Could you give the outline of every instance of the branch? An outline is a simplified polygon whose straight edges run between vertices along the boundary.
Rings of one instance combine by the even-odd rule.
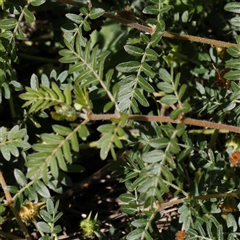
[[[9,206],[15,217],[17,221],[23,232],[26,239],[27,240],[31,240],[31,236],[29,234],[27,229],[25,225],[22,221],[20,216],[19,213],[14,206],[13,200],[11,195],[7,189],[6,188],[6,183],[1,171],[0,172],[0,183],[4,192],[6,199],[6,205]],[[2,232],[1,233],[2,235]]]
[[[199,120],[190,118],[176,119],[171,119],[170,117],[166,116],[158,116],[138,115],[129,115],[128,118],[130,120],[140,121],[151,122],[163,122],[179,124],[180,123],[187,125],[199,126],[200,127],[216,129],[222,130],[226,130],[230,132],[240,133],[240,127],[238,127],[230,125],[223,124],[210,122],[210,121]],[[92,114],[88,115],[80,113],[79,116],[80,118],[95,121],[101,120],[101,121],[105,120],[109,120],[112,118],[119,118],[119,114]]]
[[[163,37],[178,39],[182,40],[186,40],[188,41],[202,43],[212,45],[216,47],[220,47],[225,48],[232,47],[230,46],[238,47],[238,45],[234,43],[232,43],[205,38],[189,35],[183,35],[176,33],[165,31],[163,33]],[[148,33],[152,35],[156,30],[154,27],[147,26],[131,21],[110,13],[106,12],[103,15],[104,17],[109,18],[123,24],[139,30]],[[60,2],[66,3],[73,6],[78,6],[79,4],[78,3],[71,0],[57,0]]]
[[[213,46],[218,47],[227,48],[233,46],[238,48],[238,46],[237,44],[221,41],[216,40],[212,39],[205,38],[189,35],[181,35],[177,33],[169,32],[165,31],[163,34],[164,37],[173,38],[183,40],[188,40],[188,41],[201,43],[213,45]]]

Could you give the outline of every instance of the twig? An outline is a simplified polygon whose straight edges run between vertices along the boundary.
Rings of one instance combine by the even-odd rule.
[[[220,193],[212,194],[201,196],[194,196],[194,199],[204,200],[214,198],[218,198],[233,197],[238,197],[236,196],[240,195],[240,191],[238,190],[235,191],[227,193]]]
[[[14,206],[14,202],[10,193],[6,188],[6,183],[1,171],[0,172],[0,183],[4,192],[6,198],[6,202],[5,205],[9,206],[15,217],[24,234],[24,235],[27,240],[31,240],[31,236],[29,234],[27,229],[25,225],[22,221],[20,216],[18,212]]]
[[[171,119],[170,117],[166,116],[158,116],[138,115],[129,115],[128,118],[130,120],[140,121],[151,122],[163,122],[179,124],[179,123],[207,128],[217,129],[222,130],[226,130],[232,132],[240,133],[240,127],[238,127],[230,125],[223,124],[210,122],[210,121],[199,120],[190,118],[176,119]],[[96,121],[101,120],[101,121],[105,120],[109,120],[112,118],[119,118],[119,114],[92,114],[87,116],[84,114],[79,114],[79,117],[84,119],[88,118],[88,120]]]
[[[173,38],[183,40],[188,40],[188,41],[201,43],[208,44],[218,47],[227,48],[232,46],[237,47],[238,47],[238,45],[234,43],[232,43],[221,41],[216,40],[212,39],[205,38],[189,35],[183,35],[176,33],[165,31],[163,34],[164,37]]]
[[[176,33],[165,31],[163,33],[163,37],[178,39],[182,40],[186,40],[188,41],[201,43],[213,45],[213,46],[227,48],[232,46],[237,47],[238,47],[238,45],[234,43],[232,43],[205,38],[189,35],[183,35]],[[147,26],[128,20],[110,13],[106,12],[102,15],[105,17],[114,20],[123,24],[139,30],[147,33],[152,34],[155,32],[155,28]],[[70,5],[76,6],[80,5],[78,3],[71,0],[57,0],[60,2],[66,3]]]

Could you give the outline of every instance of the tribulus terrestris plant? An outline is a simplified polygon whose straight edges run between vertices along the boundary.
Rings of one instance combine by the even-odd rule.
[[[0,15],[0,140],[1,164],[0,181],[2,188],[0,211],[1,215],[1,226],[0,235],[5,239],[125,239],[132,240],[155,239],[176,240],[193,239],[240,239],[239,194],[240,139],[239,135],[240,99],[240,50],[239,23],[240,3],[227,0],[206,1],[188,0],[181,1],[163,0],[123,0],[117,1],[77,0],[2,0]],[[114,197],[113,206],[106,205],[105,213],[101,205],[110,193],[105,193],[110,188]],[[105,183],[105,192],[96,185],[91,192],[91,185]],[[91,200],[97,197],[98,203]],[[116,215],[111,215],[114,210]]]

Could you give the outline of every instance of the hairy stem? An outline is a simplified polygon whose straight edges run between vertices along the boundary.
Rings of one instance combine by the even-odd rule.
[[[194,119],[190,118],[176,119],[171,119],[170,117],[166,116],[158,116],[138,115],[128,115],[128,119],[131,120],[139,121],[152,122],[162,122],[179,124],[180,123],[187,125],[200,126],[198,127],[217,129],[222,130],[226,130],[230,132],[233,132],[240,133],[240,127],[218,123],[214,123],[209,121]],[[86,115],[81,113],[79,116],[81,118],[90,120],[95,121],[101,120],[101,121],[105,120],[109,120],[112,118],[119,118],[119,114],[91,114],[87,116]]]
[[[237,47],[237,44],[221,41],[216,40],[212,39],[205,38],[189,35],[183,35],[176,33],[165,31],[163,34],[164,37],[173,38],[182,40],[186,40],[188,41],[201,43],[213,45],[213,46],[227,48],[233,46]]]
[[[165,31],[163,33],[163,37],[173,38],[182,40],[186,40],[188,41],[201,43],[213,45],[213,46],[227,48],[233,46],[238,48],[237,44],[211,39],[205,38],[189,35],[183,35],[176,33]],[[146,26],[123,18],[107,12],[106,11],[103,15],[104,17],[109,18],[123,24],[139,30],[148,33],[152,35],[155,31],[155,28],[151,26]],[[66,3],[70,5],[76,6],[80,5],[78,3],[71,0],[57,0],[60,2]]]
[[[0,183],[4,192],[6,199],[6,205],[9,206],[15,217],[17,221],[23,232],[26,239],[27,240],[31,240],[31,236],[29,234],[27,229],[25,225],[22,221],[20,216],[18,212],[14,206],[14,202],[12,197],[10,193],[6,188],[6,183],[1,171],[0,172]]]

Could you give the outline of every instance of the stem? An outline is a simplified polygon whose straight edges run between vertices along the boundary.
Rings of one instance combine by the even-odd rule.
[[[21,218],[18,212],[14,206],[14,202],[12,197],[10,193],[6,188],[6,183],[1,171],[0,172],[0,183],[4,192],[6,199],[6,205],[9,206],[15,217],[19,225],[23,232],[26,239],[27,240],[31,240],[31,236],[30,236],[26,227],[24,223],[23,223]]]
[[[226,193],[215,194],[211,194],[203,196],[193,196],[193,199],[198,200],[207,200],[213,198],[218,198],[233,197],[237,197],[237,195],[240,195],[240,190],[237,190],[237,191]],[[175,199],[171,201],[164,203],[162,203],[160,209],[159,207],[159,211],[163,211],[165,209],[173,206],[179,204],[183,203],[186,198],[183,198],[179,199]]]
[[[183,40],[188,40],[188,41],[201,43],[213,45],[213,46],[227,48],[233,46],[238,47],[237,44],[221,41],[216,40],[212,39],[205,38],[189,35],[179,35],[181,34],[165,31],[163,34],[164,37],[173,38]]]
[[[164,32],[163,33],[163,37],[173,38],[182,40],[186,40],[188,41],[201,43],[213,45],[213,46],[227,48],[233,46],[238,47],[236,43],[232,43],[205,38],[189,35],[183,35],[176,33],[166,31]],[[152,25],[152,27],[142,25],[138,23],[125,19],[110,13],[105,12],[103,15],[105,17],[114,20],[123,24],[139,30],[148,33],[152,35],[155,31],[155,29]],[[66,3],[73,6],[77,6],[79,5],[78,3],[71,0],[57,0],[60,2]]]
[[[222,130],[226,130],[231,132],[240,133],[240,127],[238,127],[230,125],[223,124],[210,122],[211,121],[200,120],[189,118],[185,118],[180,120],[178,119],[171,119],[170,117],[166,116],[158,116],[138,115],[128,115],[128,119],[131,120],[149,122],[163,122],[179,124],[180,123],[187,125],[199,126],[200,127],[216,129]],[[80,113],[79,116],[81,118],[90,120],[95,121],[101,120],[101,121],[105,120],[109,120],[112,118],[119,118],[119,114],[91,114],[87,116],[85,115],[87,114]]]
[[[235,196],[240,195],[240,190],[238,190],[236,191],[227,193],[213,194],[202,196],[194,196],[194,199],[205,200],[213,198],[217,198],[232,197],[237,197]]]

